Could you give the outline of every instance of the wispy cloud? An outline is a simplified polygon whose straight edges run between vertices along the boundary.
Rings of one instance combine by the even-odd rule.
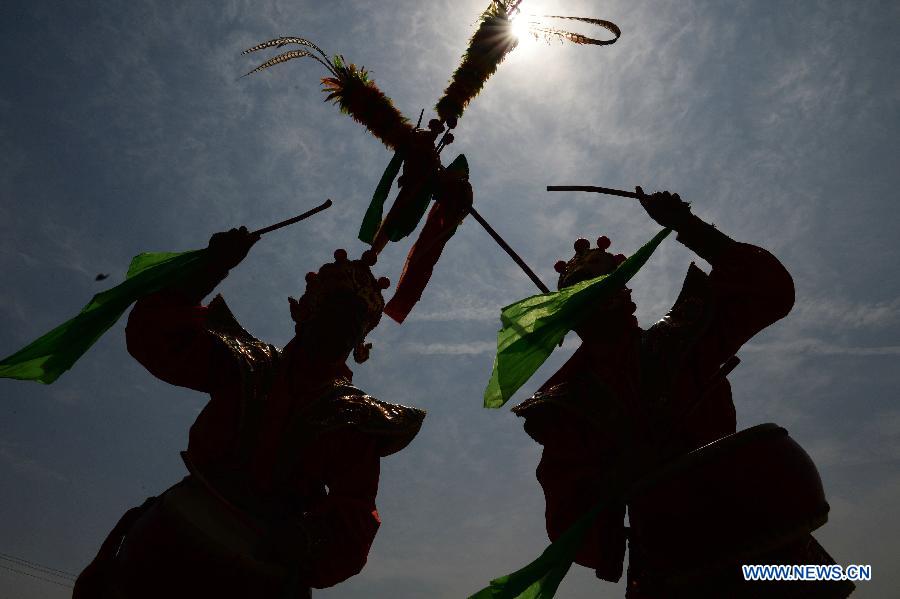
[[[879,412],[878,417],[863,424],[860,436],[826,437],[820,435],[804,442],[805,449],[813,456],[819,469],[829,469],[837,467],[855,468],[862,472],[864,466],[881,466],[887,464],[900,465],[900,412],[894,409]]]
[[[885,327],[900,323],[900,298],[887,301],[868,302],[852,301],[842,298],[817,297],[798,301],[792,311],[790,317],[794,324],[809,326],[851,328]]]
[[[0,459],[10,468],[19,474],[33,481],[41,483],[50,483],[67,482],[68,478],[62,474],[54,470],[43,465],[38,461],[32,458],[22,455],[18,449],[9,444],[4,442],[0,442]]]
[[[874,356],[887,356],[900,355],[900,346],[858,347],[836,345],[819,339],[813,339],[807,338],[778,342],[756,343],[750,342],[743,347],[743,351],[786,354],[793,356],[805,354],[820,355]]]
[[[490,342],[473,342],[471,343],[459,343],[455,344],[445,343],[433,343],[429,344],[417,343],[409,343],[402,346],[403,351],[410,353],[429,355],[466,355],[489,354],[496,351],[496,343]]]

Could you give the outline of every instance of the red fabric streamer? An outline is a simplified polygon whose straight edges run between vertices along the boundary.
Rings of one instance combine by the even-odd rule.
[[[436,201],[429,213],[421,233],[409,252],[394,295],[384,308],[384,313],[397,322],[402,323],[419,300],[431,276],[433,270],[447,242],[452,236],[468,212],[473,200],[472,189],[468,181],[452,173],[446,171],[439,182],[436,192]]]

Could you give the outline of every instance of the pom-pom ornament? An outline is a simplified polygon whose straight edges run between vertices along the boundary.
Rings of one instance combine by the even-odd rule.
[[[626,258],[621,254],[614,256],[606,251],[611,245],[610,239],[606,236],[602,236],[597,239],[597,248],[591,248],[590,242],[584,238],[577,239],[573,245],[576,255],[567,262],[560,260],[554,266],[554,270],[559,273],[558,288],[561,289],[576,283],[610,273]]]

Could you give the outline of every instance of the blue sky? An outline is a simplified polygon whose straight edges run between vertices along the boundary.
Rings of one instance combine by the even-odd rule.
[[[463,116],[445,161],[464,151],[471,166],[476,206],[547,282],[555,280],[552,264],[570,255],[574,238],[609,235],[614,250],[630,253],[658,229],[633,201],[605,196],[545,193],[548,183],[677,190],[700,215],[736,239],[760,244],[775,253],[794,275],[798,300],[792,313],[748,344],[731,379],[740,428],[771,421],[784,425],[816,460],[832,507],[829,524],[815,534],[841,564],[872,563],[874,579],[854,596],[883,598],[900,585],[893,555],[900,555],[900,475],[900,293],[897,190],[900,128],[900,4],[888,1],[829,2],[612,0],[604,3],[526,0],[525,13],[583,15],[614,20],[624,32],[616,45],[598,49],[551,44],[518,48]],[[378,84],[411,119],[425,107],[427,120],[487,0],[360,2],[21,2],[0,7],[0,246],[0,354],[6,356],[77,312],[92,295],[121,280],[133,254],[201,248],[215,231],[243,224],[255,228],[292,216],[331,197],[336,206],[320,216],[267,237],[219,289],[247,329],[280,346],[292,335],[286,297],[301,292],[303,275],[328,260],[336,246],[360,254],[355,234],[369,197],[391,154],[356,123],[321,101],[319,64],[299,60],[238,81],[256,62],[239,51],[278,34],[302,35],[371,69]],[[535,292],[531,283],[470,219],[449,244],[421,303],[402,327],[385,318],[373,335],[373,358],[355,369],[357,383],[376,397],[429,410],[422,432],[408,449],[384,462],[379,501],[383,524],[363,573],[320,597],[463,597],[530,560],[544,548],[542,495],[533,474],[540,452],[511,413],[481,409],[501,307]],[[185,475],[178,454],[206,397],[156,380],[127,355],[121,322],[52,387],[0,379],[0,552],[79,572],[124,510],[165,489]],[[671,306],[692,255],[671,238],[632,283],[641,325],[649,326]],[[65,597],[62,588],[0,569],[0,598]],[[624,588],[594,580],[590,571],[575,567],[564,582],[559,597],[622,597]],[[388,247],[375,271],[396,281],[409,242]],[[524,398],[552,373],[575,347],[570,340],[516,397]]]

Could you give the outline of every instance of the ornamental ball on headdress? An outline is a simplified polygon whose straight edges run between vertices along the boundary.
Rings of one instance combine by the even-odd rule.
[[[562,260],[555,263],[554,270],[559,273],[558,288],[562,289],[576,283],[610,273],[624,261],[625,257],[621,254],[613,255],[607,251],[611,244],[610,239],[606,236],[602,236],[597,239],[597,248],[592,249],[589,241],[584,238],[580,238],[574,242],[575,256],[567,262]]]
[[[377,254],[371,250],[366,250],[358,260],[349,260],[345,249],[340,248],[334,251],[335,262],[323,264],[317,272],[310,272],[305,275],[306,289],[299,301],[289,297],[292,318],[299,323],[312,317],[320,307],[338,295],[351,295],[357,298],[365,309],[364,320],[365,334],[374,329],[380,320],[385,303],[381,291],[388,288],[391,282],[385,277],[375,278],[370,269],[377,261]]]

